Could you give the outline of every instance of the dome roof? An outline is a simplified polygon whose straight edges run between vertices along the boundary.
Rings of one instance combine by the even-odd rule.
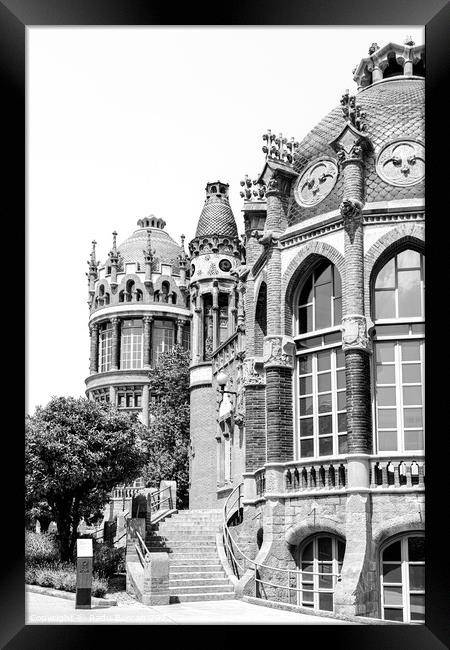
[[[206,199],[198,223],[196,233],[196,237],[210,236],[215,235],[234,237],[238,237],[237,225],[228,198],[228,185],[218,181],[215,183],[208,183],[206,187]]]
[[[135,231],[123,242],[118,246],[118,250],[124,263],[135,262],[139,263],[142,271],[145,267],[144,250],[147,249],[148,237],[149,230],[151,234],[151,247],[154,251],[154,259],[153,266],[154,270],[160,270],[160,263],[172,264],[174,273],[179,273],[179,263],[177,258],[182,252],[182,248],[170,236],[170,235],[159,227],[142,227]]]
[[[376,158],[383,146],[390,142],[403,138],[417,140],[424,143],[425,86],[423,78],[399,76],[384,80],[366,87],[356,95],[356,102],[366,114],[364,120],[366,127],[365,133],[372,142],[374,151],[367,156],[365,163],[365,174],[366,202],[383,201],[396,199],[424,197],[424,181],[408,186],[395,186],[387,183],[377,173],[375,167]],[[346,122],[340,105],[327,114],[308,134],[300,143],[294,161],[294,170],[299,173],[313,160],[323,157],[330,157],[336,160],[336,154],[329,143],[339,136]],[[333,190],[323,201],[311,208],[301,208],[292,198],[289,219],[290,225],[306,218],[337,209],[342,198],[343,175],[339,174],[337,182]]]

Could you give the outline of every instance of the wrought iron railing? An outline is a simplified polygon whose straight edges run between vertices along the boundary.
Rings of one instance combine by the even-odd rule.
[[[302,570],[298,568],[292,569],[271,566],[264,563],[259,563],[249,557],[245,554],[231,534],[228,523],[242,509],[243,483],[240,483],[231,493],[225,502],[223,514],[223,539],[226,557],[231,568],[236,578],[241,579],[247,570],[251,570],[254,574],[255,597],[262,598],[262,592],[261,585],[273,587],[281,592],[280,600],[291,603],[291,594],[295,595],[296,604],[299,592],[308,593],[329,593],[333,594],[337,583],[340,579],[340,573],[319,572]],[[331,589],[315,588],[309,583],[307,588],[297,586],[303,578],[303,574],[310,579],[316,576],[326,576],[332,578],[332,585]],[[275,573],[287,578],[287,584],[265,580],[262,575],[265,571],[271,574]],[[283,596],[287,592],[288,597]]]

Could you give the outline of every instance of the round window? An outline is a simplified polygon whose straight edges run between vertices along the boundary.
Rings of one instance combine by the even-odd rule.
[[[227,259],[222,259],[219,263],[219,268],[224,272],[228,272],[230,271],[232,266],[231,262]]]

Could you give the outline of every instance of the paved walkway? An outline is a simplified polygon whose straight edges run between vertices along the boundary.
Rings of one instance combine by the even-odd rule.
[[[74,601],[30,592],[26,592],[26,624],[134,624],[273,624],[346,624],[345,622],[265,607],[237,600],[210,601],[174,604],[166,606],[144,606],[137,602],[129,603],[125,599],[116,606],[108,608],[99,608],[88,610],[76,610]]]

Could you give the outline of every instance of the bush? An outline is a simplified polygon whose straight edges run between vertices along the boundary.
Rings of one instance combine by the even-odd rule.
[[[50,564],[40,567],[30,567],[26,569],[25,576],[25,582],[28,584],[36,584],[43,587],[48,587],[69,592],[76,592],[76,571],[75,567],[69,564]],[[92,584],[92,595],[95,597],[104,597],[108,590],[108,581],[94,572]]]
[[[55,535],[50,533],[40,534],[30,531],[25,531],[25,562],[28,567],[57,562],[60,557]]]
[[[93,563],[94,571],[96,571],[101,578],[109,578],[119,571],[119,565],[123,565],[124,555],[125,548],[117,548],[111,547],[103,543],[96,543],[94,546],[94,554]]]

